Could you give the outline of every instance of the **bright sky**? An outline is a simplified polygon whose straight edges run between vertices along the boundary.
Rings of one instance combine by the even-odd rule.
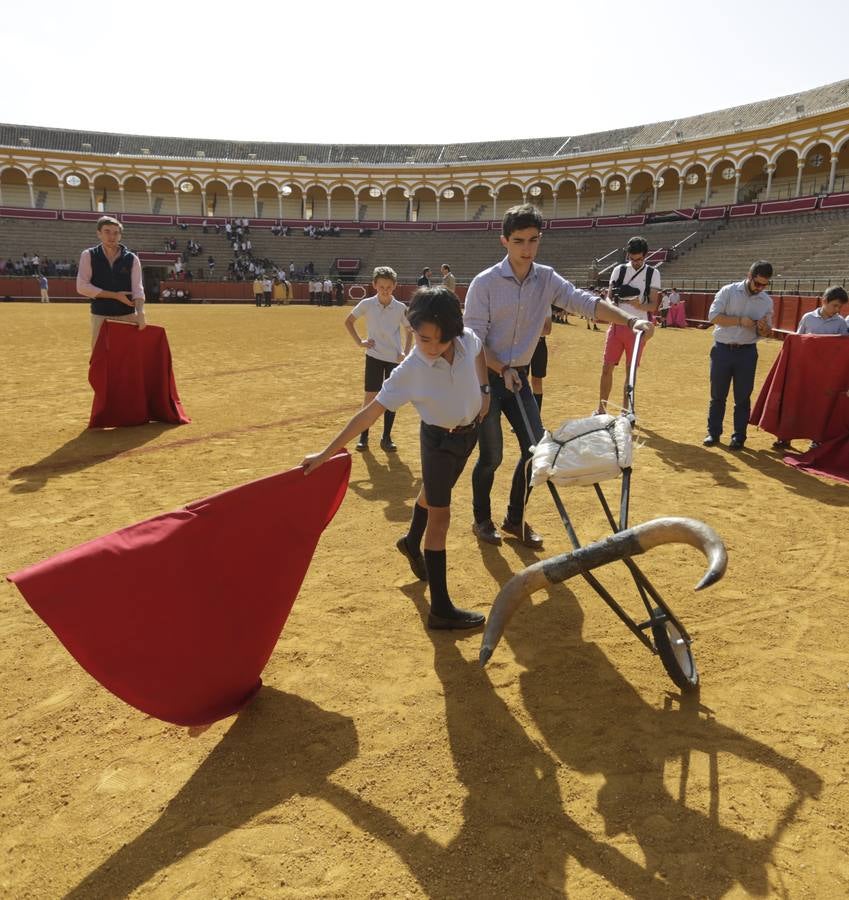
[[[44,0],[34,8],[18,1],[4,9],[0,39],[0,72],[4,86],[0,122],[100,131],[245,140],[336,143],[437,143],[579,134],[686,116],[825,85],[849,76],[849,65],[829,37],[845,27],[845,6],[833,0],[806,5],[793,0],[712,0],[703,4],[657,0],[596,0],[585,2],[518,0],[466,3],[461,0],[292,0],[286,3],[150,0],[138,4]]]

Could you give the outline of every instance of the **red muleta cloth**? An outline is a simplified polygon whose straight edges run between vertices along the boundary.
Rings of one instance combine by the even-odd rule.
[[[140,331],[136,326],[108,321],[103,322],[89,365],[89,381],[95,393],[92,405],[89,428],[132,426],[154,421],[184,425],[192,420],[184,412],[175,383],[170,350],[164,328],[151,325]]]
[[[235,713],[259,690],[261,673],[278,640],[308,568],[320,536],[344,499],[351,466],[350,455],[343,451],[307,477],[300,468],[251,482],[78,546],[7,577],[85,670],[115,695],[149,715],[180,725],[204,725]]]
[[[768,374],[750,415],[750,423],[783,439],[806,439],[823,442],[849,434],[849,357],[849,338],[838,336],[792,334],[786,337],[779,355]]]

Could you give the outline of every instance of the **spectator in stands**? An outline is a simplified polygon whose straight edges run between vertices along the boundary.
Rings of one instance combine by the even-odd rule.
[[[475,277],[467,292],[464,317],[467,326],[475,332],[484,344],[489,372],[489,383],[482,388],[492,395],[490,410],[479,430],[479,458],[472,475],[474,523],[473,531],[481,541],[498,545],[503,539],[492,521],[490,495],[496,471],[502,462],[503,442],[500,416],[505,415],[513,428],[522,455],[514,471],[507,514],[502,527],[532,549],[541,549],[544,539],[523,518],[530,489],[526,476],[526,464],[531,456],[530,447],[542,434],[541,420],[528,380],[528,364],[553,307],[632,327],[651,334],[654,328],[650,323],[576,288],[550,268],[534,263],[542,233],[542,215],[533,205],[524,204],[508,209],[503,218],[501,243],[508,253],[503,260]],[[534,434],[528,435],[519,407],[521,401]]]
[[[324,280],[322,286],[322,297],[324,305],[328,306],[332,306],[333,300],[333,284],[329,274]]]
[[[387,266],[379,266],[374,269],[372,284],[376,291],[376,295],[361,300],[354,308],[344,322],[345,327],[358,347],[365,349],[365,380],[364,409],[376,397],[384,382],[399,362],[409,353],[412,342],[412,332],[407,321],[405,305],[394,298],[393,293],[398,280],[394,270]],[[383,435],[380,442],[381,448],[387,452],[395,452],[397,448],[390,435],[396,414],[387,409],[384,413]],[[355,449],[362,452],[368,449],[369,432],[367,428],[361,434]],[[368,337],[361,339],[354,324],[361,317],[365,317]],[[407,335],[403,352],[401,346],[401,331]]]
[[[708,312],[708,321],[715,326],[713,347],[710,354],[710,401],[707,424],[707,434],[703,441],[703,446],[712,447],[717,444],[722,433],[727,397],[733,383],[734,408],[733,419],[734,429],[728,448],[732,450],[741,450],[745,444],[758,355],[756,344],[758,339],[768,337],[771,332],[773,307],[772,299],[766,292],[773,274],[773,267],[767,260],[753,263],[745,280],[724,286],[717,292]]]
[[[49,303],[48,280],[44,274],[41,274],[38,279],[40,292],[41,302],[44,303]]]
[[[211,279],[214,275],[215,269],[215,259],[211,254],[208,258],[208,266],[209,276]]]
[[[96,246],[83,251],[80,257],[76,287],[77,292],[91,300],[91,345],[93,350],[103,322],[108,319],[134,323],[142,331],[146,326],[144,308],[145,297],[142,280],[142,269],[138,256],[127,249],[120,241],[124,228],[118,220],[108,216],[101,216],[97,222],[97,233],[100,243]]]
[[[38,253],[36,252],[31,258],[30,262],[31,266],[31,274],[36,275],[39,273],[40,262],[40,258]]]
[[[658,309],[660,298],[661,281],[659,272],[645,262],[648,251],[648,243],[641,236],[630,238],[626,247],[627,262],[618,265],[612,270],[608,287],[609,295],[629,315],[647,321],[650,313]],[[613,325],[608,328],[605,339],[599,389],[599,402],[595,413],[600,415],[608,412],[607,405],[613,382],[613,372],[625,352],[626,366],[630,368],[635,339],[634,331],[624,325]],[[638,367],[646,343],[642,340],[637,359]],[[627,404],[627,390],[623,389],[623,409]]]
[[[294,261],[290,261],[289,268],[289,280],[294,282],[295,278],[295,266]]]
[[[803,315],[797,328],[797,334],[842,335],[849,333],[846,320],[840,314],[843,307],[849,300],[846,290],[839,286],[832,286],[827,289],[822,296],[818,308]]]
[[[455,292],[456,283],[456,279],[451,272],[449,264],[442,264],[441,268],[442,278],[442,285],[453,293]]]
[[[418,279],[416,284],[420,287],[430,287],[430,277],[431,271],[429,267],[425,267],[422,271],[422,275]]]

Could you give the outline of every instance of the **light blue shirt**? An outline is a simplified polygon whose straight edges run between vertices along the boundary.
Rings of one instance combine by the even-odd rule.
[[[514,366],[524,366],[529,364],[552,306],[574,314],[594,318],[598,299],[595,295],[577,288],[549,267],[533,263],[524,281],[520,282],[514,273],[506,256],[501,262],[480,273],[472,280],[465,298],[464,322],[479,337],[487,352],[488,361]]]
[[[828,318],[822,318],[821,307],[802,315],[796,334],[839,335],[846,335],[849,331],[849,325],[838,313]]]
[[[773,303],[771,296],[763,292],[750,294],[744,281],[726,285],[717,292],[708,312],[708,319],[711,323],[719,315],[748,318],[756,322],[766,316],[770,327],[772,327]],[[754,344],[758,339],[756,327],[732,326],[715,325],[714,339],[716,343],[729,344]]]

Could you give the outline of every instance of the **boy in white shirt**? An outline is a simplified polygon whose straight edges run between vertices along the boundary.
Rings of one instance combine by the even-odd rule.
[[[413,337],[406,316],[406,307],[392,296],[398,279],[395,271],[387,266],[379,266],[374,269],[372,285],[378,293],[359,302],[345,320],[345,326],[357,346],[365,349],[365,390],[363,407],[369,406],[394,368],[409,353]],[[387,410],[384,415],[384,427],[380,447],[387,452],[395,452],[397,448],[390,436],[396,413]],[[369,432],[367,427],[361,435],[355,448],[361,452],[368,449]],[[355,321],[365,316],[368,338],[362,339],[356,330]],[[403,352],[401,345],[401,329],[407,333]]]
[[[307,455],[302,463],[307,475],[337,452],[358,433],[367,428],[386,410],[396,410],[407,401],[412,402],[422,418],[420,432],[422,471],[422,488],[416,501],[408,533],[396,543],[416,577],[429,583],[430,611],[427,624],[430,629],[467,629],[484,624],[483,614],[455,607],[447,591],[446,537],[450,521],[451,493],[477,441],[478,425],[487,414],[490,400],[487,368],[482,343],[472,330],[464,328],[458,297],[441,286],[418,290],[411,300],[408,317],[417,344],[385,382],[375,400],[355,415],[321,453]],[[420,549],[424,537],[424,554]]]

